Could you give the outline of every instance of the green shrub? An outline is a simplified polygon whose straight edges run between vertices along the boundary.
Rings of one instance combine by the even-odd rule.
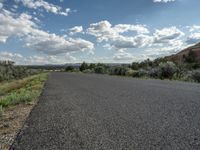
[[[103,66],[97,66],[94,68],[94,72],[98,74],[105,74],[106,72],[106,68]]]
[[[135,71],[131,69],[128,69],[127,71],[126,69],[125,76],[133,76],[133,75]]]
[[[94,69],[96,66],[96,64],[92,63],[88,66],[88,69]]]
[[[188,69],[186,64],[182,63],[178,63],[176,66],[176,71],[175,76],[174,74],[175,79],[182,79],[185,75],[186,74]]]
[[[40,72],[40,70],[32,69],[27,69],[26,67],[20,66],[14,66],[14,63],[6,63],[6,61],[0,61],[0,82],[5,81],[7,81],[15,79],[21,79],[30,75],[32,75],[36,74]]]
[[[116,67],[112,67],[110,70],[110,74],[113,75],[120,75],[125,76],[127,71],[130,69],[127,67],[122,66],[118,66]]]
[[[84,73],[94,73],[94,70],[88,69],[81,71]]]
[[[161,63],[159,64],[159,68],[161,72],[160,78],[162,79],[167,78],[168,79],[172,79],[172,78],[176,72],[177,69],[175,64],[172,62],[167,62],[165,63]]]
[[[148,76],[148,71],[143,69],[139,69],[138,73],[138,77],[143,77]]]
[[[0,105],[0,118],[3,114],[3,107],[4,106]]]
[[[134,70],[132,74],[132,77],[139,77],[139,73],[138,72],[140,71],[136,70],[138,71]]]
[[[149,59],[147,59],[145,60],[141,62],[140,61],[139,68],[140,69],[148,69],[148,68],[153,66],[153,62]]]
[[[200,70],[195,70],[197,71],[193,71],[191,75],[193,81],[194,80],[195,82],[199,82],[200,84]]]
[[[72,66],[67,66],[65,69],[66,72],[72,72],[76,69]]]
[[[138,70],[139,69],[139,65],[141,65],[137,62],[133,62],[131,65],[131,68],[134,70]]]
[[[151,68],[148,73],[149,76],[153,78],[160,78],[161,74],[161,70],[158,68]]]
[[[145,77],[148,76],[148,71],[147,71],[143,69],[139,69],[138,71],[134,71],[132,76],[135,77],[139,77],[137,78],[141,77]]]
[[[190,50],[187,56],[184,55],[185,62],[189,63],[193,63],[197,62],[197,54],[192,50]]]

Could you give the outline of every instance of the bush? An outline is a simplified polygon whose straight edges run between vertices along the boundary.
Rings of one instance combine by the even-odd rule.
[[[0,118],[3,114],[3,107],[4,106],[0,105]]]
[[[129,69],[125,72],[125,76],[133,76],[133,75],[135,71],[131,69]]]
[[[187,56],[184,55],[185,62],[189,63],[193,63],[197,62],[197,55],[194,51],[190,50]]]
[[[176,68],[176,72],[175,76],[178,80],[179,79],[183,78],[185,74],[186,74],[188,69],[187,70],[187,65],[183,63],[178,63],[176,67],[178,68]]]
[[[196,70],[198,71],[193,71],[191,75],[193,81],[194,80],[196,82],[200,83],[200,70]]]
[[[94,69],[96,66],[97,65],[93,63],[89,63],[91,64],[88,66],[88,69]]]
[[[106,68],[102,66],[97,66],[94,68],[94,72],[98,74],[105,74],[106,72]]]
[[[118,67],[114,67],[110,69],[110,74],[113,75],[120,75],[125,76],[127,71],[129,70],[129,68],[121,66],[116,66]]]
[[[86,69],[81,72],[85,73],[94,73],[94,70],[88,69]]]
[[[158,68],[151,68],[148,73],[149,76],[153,78],[160,78],[161,74],[161,70]]]
[[[10,63],[6,61],[0,61],[0,82],[5,81],[7,81],[15,79],[20,79],[26,77],[30,75],[32,75],[36,74],[40,72],[40,70],[32,69],[27,69],[26,67],[20,66],[16,66],[12,65],[15,63]]]
[[[172,78],[176,72],[177,69],[175,64],[172,62],[167,62],[165,63],[160,63],[159,66],[159,70],[161,71],[160,78],[162,79],[167,78],[168,79],[172,79]]]
[[[67,72],[72,72],[76,69],[72,66],[67,66],[65,70]]]
[[[131,68],[134,70],[138,70],[139,68],[139,63],[138,62],[134,62],[131,64]]]
[[[140,69],[138,72],[138,77],[143,77],[148,75],[148,71],[144,70],[145,69]]]
[[[137,71],[134,71],[132,76],[135,77],[143,77],[148,76],[148,71],[144,70],[145,69],[141,69]]]

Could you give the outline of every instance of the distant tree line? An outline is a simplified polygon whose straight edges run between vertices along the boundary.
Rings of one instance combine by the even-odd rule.
[[[99,64],[89,63],[83,62],[79,68],[79,69],[75,68],[72,66],[68,66],[65,70],[65,71],[70,72],[80,72],[87,73],[106,74],[124,76],[128,76],[142,78],[146,78],[167,79],[174,80],[191,81],[200,82],[200,65],[198,62],[197,64],[196,56],[193,52],[189,52],[188,56],[185,56],[184,61],[175,63],[167,60],[166,58],[159,58],[152,61],[152,60],[148,59],[141,62],[133,62],[132,64],[128,65],[121,65],[111,66],[106,64],[98,63]]]

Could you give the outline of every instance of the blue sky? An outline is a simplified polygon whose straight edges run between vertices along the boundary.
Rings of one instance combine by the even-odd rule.
[[[18,64],[35,64],[39,65],[48,64],[58,64],[84,62],[127,63],[135,61],[141,61],[148,58],[153,59],[176,53],[185,48],[200,41],[200,22],[199,18],[200,14],[199,8],[200,4],[200,0],[47,0],[0,0],[0,60],[8,59],[14,61]]]

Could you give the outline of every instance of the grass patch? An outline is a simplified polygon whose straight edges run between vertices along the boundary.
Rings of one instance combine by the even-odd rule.
[[[3,114],[3,106],[0,105],[0,118]]]
[[[4,95],[9,93],[15,90],[17,90],[23,87],[29,82],[30,82],[35,79],[38,75],[32,75],[34,76],[27,77],[23,79],[19,80],[17,80],[10,82],[5,83],[1,85],[0,86],[0,95]]]
[[[44,73],[36,75],[26,78],[22,79],[23,80],[15,81],[10,83],[6,83],[5,85],[0,86],[1,94],[2,92],[4,96],[3,97],[0,101],[0,110],[2,107],[2,109],[12,105],[16,105],[20,103],[26,103],[30,102],[34,100],[39,96],[45,82],[47,78],[47,73]]]

